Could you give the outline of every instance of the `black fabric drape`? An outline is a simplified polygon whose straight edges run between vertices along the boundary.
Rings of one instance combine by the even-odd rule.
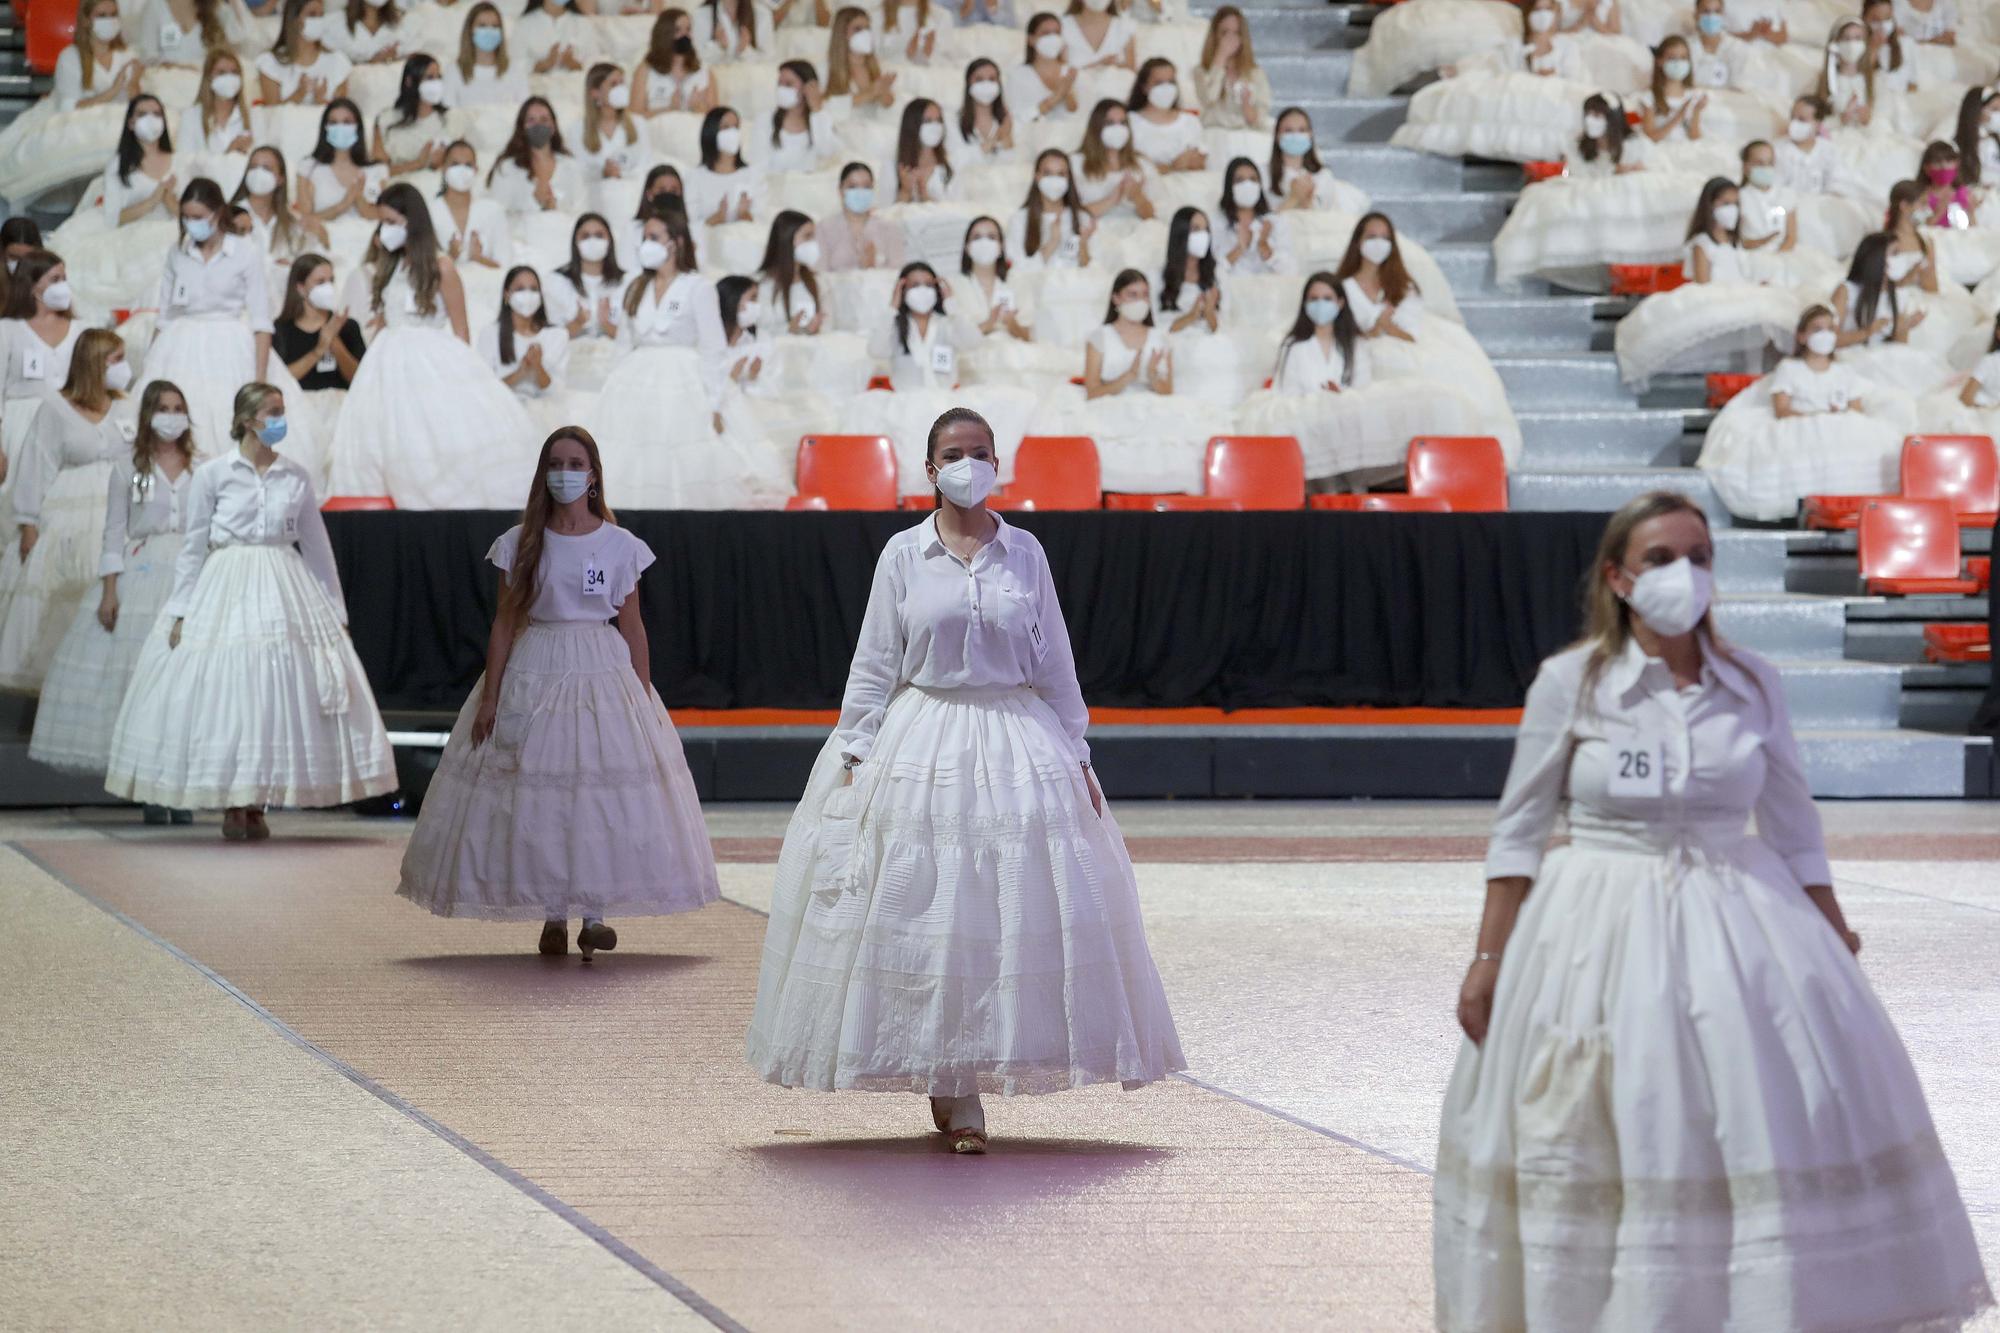
[[[1374,706],[1501,707],[1519,704],[1540,660],[1573,638],[1579,623],[1579,588],[1606,518],[1591,514],[1392,515],[1311,513],[1171,514],[1092,512],[1010,515],[1044,542],[1067,618],[1086,699],[1098,706]],[[880,548],[917,518],[907,513],[642,513],[620,517],[659,557],[641,585],[656,686],[669,706],[704,708],[828,708],[838,706]],[[328,514],[327,520],[347,594],[355,644],[385,709],[457,708],[479,674],[497,594],[497,574],[482,557],[513,517],[479,512]]]

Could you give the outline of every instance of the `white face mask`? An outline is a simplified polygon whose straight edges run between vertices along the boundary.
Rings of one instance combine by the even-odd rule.
[[[300,19],[300,33],[306,40],[318,41],[324,33],[325,27],[325,20],[323,16],[311,16]]]
[[[316,308],[329,313],[333,312],[338,307],[339,297],[338,290],[331,280],[318,283],[307,292],[307,301]]]
[[[1052,202],[1064,199],[1069,192],[1069,181],[1067,176],[1049,174],[1037,177],[1037,188],[1044,198]]]
[[[796,243],[794,250],[794,257],[797,264],[808,268],[817,267],[821,257],[820,245],[815,238]]]
[[[401,250],[409,238],[407,225],[383,222],[378,229],[378,240],[383,250],[393,253]]]
[[[667,244],[654,239],[648,238],[641,242],[637,249],[637,259],[642,269],[650,270],[659,268],[666,263],[670,253]]]
[[[775,95],[775,107],[782,111],[789,111],[798,107],[801,101],[801,92],[797,86],[782,84],[777,87]]]
[[[107,44],[114,42],[120,37],[122,29],[120,21],[117,17],[100,17],[92,19],[90,26],[93,37],[97,42]]]
[[[848,44],[850,52],[856,55],[867,56],[874,52],[875,46],[872,30],[865,28],[860,28],[851,33]]]
[[[443,78],[428,78],[421,81],[418,86],[419,97],[425,102],[435,106],[443,101],[446,91],[446,86]]]
[[[1887,276],[1891,282],[1900,283],[1905,279],[1920,265],[1923,257],[1921,253],[1915,251],[1890,255],[1886,265]]]
[[[543,303],[541,293],[534,289],[517,289],[507,295],[507,303],[513,313],[523,318],[529,318],[541,310]]]
[[[476,185],[477,177],[475,166],[463,163],[455,163],[445,168],[443,175],[444,181],[448,189],[458,192],[468,192]]]
[[[1710,571],[1696,566],[1685,556],[1669,564],[1649,569],[1636,576],[1631,591],[1623,600],[1654,633],[1670,638],[1685,634],[1697,626],[1707,611],[1712,597],[1713,581]]]
[[[1838,336],[1834,329],[1821,328],[1808,333],[1805,342],[1809,351],[1818,356],[1831,356],[1837,348]]]
[[[997,469],[985,460],[969,457],[958,459],[935,470],[936,487],[948,501],[961,508],[970,508],[983,504],[997,483]]]
[[[716,136],[716,146],[719,152],[733,155],[738,151],[741,141],[741,133],[739,127],[726,127],[718,130]]]
[[[610,244],[607,238],[594,236],[577,239],[577,252],[583,260],[591,262],[601,262],[609,252]]]
[[[973,101],[982,105],[990,105],[998,100],[1001,94],[1001,85],[996,81],[989,79],[981,79],[970,84],[968,91]]]
[[[1132,323],[1143,323],[1151,314],[1150,301],[1141,299],[1120,302],[1117,307],[1119,317]]]
[[[1775,185],[1777,177],[1776,168],[1768,164],[1755,164],[1748,167],[1746,174],[1750,185],[1760,190],[1769,190]]]
[[[1262,185],[1257,181],[1246,178],[1233,183],[1231,187],[1231,198],[1238,208],[1251,208],[1263,197]]]
[[[975,266],[989,266],[995,264],[999,258],[1002,250],[1001,241],[990,237],[980,237],[969,241],[967,248],[967,255]]]
[[[1094,12],[1102,13],[1110,9],[1112,0],[1084,0],[1085,7]]]
[[[1817,132],[1817,124],[1811,120],[1795,120],[1789,121],[1788,130],[1788,137],[1796,143],[1805,143],[1813,139]]]
[[[69,310],[73,302],[73,293],[66,280],[58,280],[49,284],[44,290],[41,297],[42,304],[48,309],[59,313]]]
[[[1363,240],[1359,248],[1362,258],[1370,263],[1378,265],[1386,262],[1392,254],[1394,248],[1392,242],[1387,237],[1373,237]]]
[[[1528,25],[1531,30],[1537,33],[1547,32],[1555,26],[1557,14],[1551,10],[1537,10],[1530,14],[1528,20]]]
[[[748,330],[754,330],[760,321],[761,317],[761,305],[759,301],[753,299],[744,303],[739,310],[737,318],[737,325],[739,329]]]
[[[1586,138],[1595,139],[1603,137],[1607,130],[1608,124],[1604,116],[1593,113],[1586,115],[1583,119],[1583,132]]]
[[[166,412],[157,412],[152,419],[151,425],[152,433],[161,439],[169,441],[177,440],[186,433],[191,421],[186,413]]]
[[[934,148],[941,144],[944,138],[945,127],[942,122],[925,122],[919,125],[918,135],[920,143],[924,146]]]
[[[1064,40],[1059,33],[1047,33],[1035,39],[1034,46],[1037,55],[1046,60],[1055,60],[1062,56],[1065,48]]]
[[[104,374],[106,387],[115,392],[123,392],[129,388],[133,378],[133,368],[129,362],[121,360],[106,367]]]
[[[1720,204],[1713,209],[1713,219],[1716,224],[1726,231],[1733,231],[1737,226],[1740,216],[1740,207],[1736,204]]]
[[[263,166],[253,166],[246,171],[243,182],[246,193],[256,197],[267,197],[275,192],[279,183],[276,173]]]
[[[587,470],[571,470],[566,468],[552,467],[545,472],[545,484],[552,498],[559,504],[570,504],[583,497],[590,490],[592,474]]]
[[[243,82],[240,75],[224,73],[214,76],[210,82],[210,90],[216,98],[226,101],[235,99],[241,91]]]
[[[164,117],[149,113],[138,116],[134,121],[132,127],[134,135],[143,143],[155,143],[161,138],[165,130]]]
[[[1178,101],[1178,88],[1172,81],[1157,83],[1148,90],[1147,97],[1151,105],[1157,109],[1164,110],[1172,108]]]
[[[921,315],[927,315],[937,308],[938,300],[938,288],[925,285],[908,287],[904,295],[904,303],[911,312]]]
[[[1190,257],[1198,259],[1206,257],[1210,252],[1213,237],[1209,231],[1189,231],[1186,239],[1187,253]]]
[[[1130,128],[1122,122],[1105,124],[1100,131],[1100,140],[1104,147],[1113,151],[1120,151],[1130,143]]]
[[[1662,62],[1662,71],[1668,80],[1683,81],[1688,77],[1692,66],[1688,60],[1680,58],[1671,58]]]
[[[1865,53],[1867,48],[1866,40],[1852,39],[1847,39],[1836,44],[1836,51],[1843,60],[1851,64],[1858,63]]]
[[[629,108],[631,95],[629,86],[623,83],[619,83],[608,89],[605,96],[606,104],[613,110],[623,111]]]

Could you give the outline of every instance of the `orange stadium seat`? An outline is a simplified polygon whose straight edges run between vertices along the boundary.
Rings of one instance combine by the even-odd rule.
[[[1086,436],[1024,436],[1014,459],[1013,480],[995,498],[994,507],[1003,509],[1086,510],[1102,507],[1100,458],[1094,441]]]
[[[65,6],[58,0],[43,0],[30,6],[26,24],[26,57],[31,70],[43,75],[52,74],[61,51],[73,43],[76,10],[74,6]]]
[[[1993,439],[1980,435],[1916,435],[1905,440],[1900,462],[1901,488],[1904,497],[1942,499],[1951,504],[1960,527],[1990,527],[2000,520],[2000,462]]]
[[[1375,494],[1324,494],[1311,496],[1311,508],[1320,511],[1343,512],[1451,512],[1449,500],[1436,496],[1417,496],[1395,493]]]
[[[1239,500],[1242,508],[1262,510],[1297,510],[1305,504],[1305,483],[1303,457],[1296,439],[1289,436],[1217,436],[1208,441],[1204,467],[1204,493],[1208,496]]]
[[[327,499],[322,505],[322,512],[390,511],[396,508],[391,498],[387,496],[334,496]]]
[[[1508,508],[1508,486],[1505,459],[1497,439],[1486,437],[1435,437],[1413,439],[1408,448],[1407,469],[1409,492],[1413,496],[1443,498],[1454,512],[1505,512]]]
[[[880,435],[815,435],[802,438],[797,455],[796,471],[798,494],[823,498],[830,509],[868,509],[891,510],[898,508],[897,464],[891,439]]]
[[[1990,629],[1985,625],[1953,623],[1926,624],[1923,631],[1925,658],[1931,662],[1989,662],[1993,659]]]
[[[1869,593],[1888,595],[1935,594],[1975,595],[1980,583],[1964,571],[1956,518],[1947,500],[1886,498],[1870,500],[1862,512],[1859,528],[1860,570]]]

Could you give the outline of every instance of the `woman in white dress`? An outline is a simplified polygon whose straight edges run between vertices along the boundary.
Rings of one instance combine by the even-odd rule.
[[[1191,205],[1177,210],[1169,225],[1164,260],[1155,289],[1159,315],[1168,321],[1168,341],[1175,370],[1177,392],[1228,408],[1236,407],[1250,387],[1245,363],[1246,337],[1236,331],[1222,333],[1223,294],[1215,234],[1207,214]]]
[[[1711,613],[1713,542],[1702,510],[1683,494],[1656,491],[1630,502],[1610,520],[1590,580],[1584,641],[1545,661],[1533,685],[1486,860],[1486,906],[1457,1009],[1466,1037],[1445,1096],[1435,1186],[1434,1255],[1438,1327],[1449,1330],[1509,1328],[1889,1330],[1953,1329],[1991,1302],[1972,1231],[1908,1056],[1855,958],[1861,943],[1841,913],[1778,670],[1758,655],[1719,639]],[[1567,844],[1543,852],[1560,815]]]
[[[268,260],[267,277],[280,281],[292,262],[305,253],[330,248],[327,228],[314,217],[301,214],[292,203],[287,162],[279,149],[266,145],[253,149],[238,185],[230,199],[231,206],[249,217],[252,237],[262,248]]]
[[[1298,267],[1292,244],[1289,220],[1272,206],[1257,165],[1248,157],[1233,158],[1223,175],[1223,190],[1214,215],[1225,271],[1238,276],[1295,274]]]
[[[94,581],[102,541],[105,489],[113,460],[129,451],[134,422],[125,395],[134,375],[117,334],[93,328],[78,338],[62,390],[46,399],[34,416],[10,493],[12,524],[0,561],[0,690],[37,693],[63,634]]]
[[[917,205],[936,204],[958,199],[960,183],[946,145],[947,129],[943,108],[931,99],[916,96],[905,103],[899,129],[893,173],[884,173],[896,181],[895,203]],[[912,218],[907,225],[914,227],[917,219]]]
[[[1830,303],[1840,331],[1840,346],[1851,350],[1843,360],[1855,371],[1895,392],[1921,394],[1940,386],[1951,372],[1941,356],[1914,344],[1913,336],[1929,322],[1920,285],[1923,255],[1915,249],[1896,252],[1893,234],[1879,233],[1866,237],[1856,249],[1845,281],[1833,291]]]
[[[1184,1068],[1179,1041],[1145,938],[1130,859],[1089,766],[1086,711],[1056,588],[1039,542],[986,510],[998,463],[990,431],[976,413],[955,408],[931,428],[926,466],[942,497],[939,511],[890,540],[878,564],[844,700],[841,723],[816,762],[781,853],[747,1057],[766,1081],[793,1087],[914,1092],[930,1096],[932,1121],[955,1153],[982,1153],[988,1145],[981,1094],[1046,1093],[1108,1081],[1132,1088]]]
[[[541,214],[570,215],[587,208],[590,194],[586,172],[564,141],[553,106],[541,96],[530,96],[521,102],[509,140],[495,158],[485,180],[490,196],[521,226],[520,218]]]
[[[252,383],[240,390],[232,417],[232,448],[197,467],[186,503],[186,533],[170,597],[142,651],[114,728],[105,788],[124,799],[176,809],[225,809],[222,836],[229,841],[260,841],[269,837],[266,805],[313,808],[344,804],[395,790],[395,761],[366,676],[346,633],[347,610],[315,489],[303,469],[273,450],[286,431],[283,398],[272,386]]]
[[[1158,185],[1157,169],[1133,147],[1133,113],[1121,103],[1106,98],[1098,102],[1087,121],[1079,148],[1070,155],[1070,167],[1079,198],[1092,218],[1101,223],[1108,218],[1127,225],[1117,228],[1129,234],[1133,229],[1129,223],[1152,220],[1158,212],[1150,191]]]
[[[261,119],[253,110],[240,59],[229,49],[214,49],[206,55],[194,104],[181,114],[178,139],[183,152],[197,156],[205,174],[214,173],[220,178],[225,159],[249,153],[256,143]]]
[[[757,0],[705,0],[695,8],[696,26],[693,33],[694,41],[718,62],[738,62],[756,60],[770,34],[771,21]]]
[[[102,181],[104,220],[112,230],[142,222],[171,220],[177,203],[178,183],[174,171],[174,150],[162,102],[149,94],[141,94],[129,103],[116,156],[107,164]]]
[[[733,107],[721,106],[709,110],[700,127],[700,163],[685,177],[685,200],[690,220],[711,231],[737,223],[752,223],[765,211],[766,199],[762,171],[748,164],[740,118]]]
[[[1024,384],[1048,397],[1074,373],[1073,350],[1035,339],[1033,316],[1008,280],[1012,267],[1005,253],[1004,233],[997,219],[980,215],[966,227],[959,270],[965,281],[958,284],[956,297],[961,317],[979,337],[961,359],[961,380],[969,384]]]
[[[31,425],[42,404],[67,382],[72,356],[85,327],[72,311],[74,300],[62,258],[47,250],[35,248],[16,258],[10,255],[6,305],[0,308],[0,395],[0,497],[15,483]],[[4,593],[0,593],[0,617],[5,615]]]
[[[516,24],[513,39],[513,49],[532,75],[549,75],[582,71],[596,49],[592,18],[572,11],[569,0],[534,0]]]
[[[921,494],[925,486],[925,444],[928,424],[949,407],[957,392],[960,356],[976,341],[976,332],[948,308],[949,290],[929,264],[917,261],[904,265],[889,296],[886,317],[877,317],[868,348],[875,363],[888,365],[891,390],[865,393],[853,405],[855,430],[888,435],[895,444],[903,494]],[[1018,444],[1020,429],[1011,431],[1013,443]]]
[[[713,72],[704,65],[692,34],[692,22],[685,9],[669,8],[662,11],[652,26],[648,51],[631,70],[632,111],[646,120],[675,112],[700,116],[712,108],[716,97]]]
[[[1226,420],[1226,413],[1204,401],[1176,394],[1175,361],[1165,328],[1157,324],[1149,279],[1142,273],[1128,268],[1115,276],[1102,324],[1084,343],[1083,400],[1074,428],[1060,433],[1088,435],[1097,442],[1105,491],[1143,493],[1198,493],[1205,442]]]
[[[1792,290],[1762,283],[1741,241],[1742,208],[1738,186],[1724,177],[1709,180],[1690,219],[1683,261],[1684,284],[1672,291],[1647,296],[1617,324],[1614,339],[1622,379],[1637,392],[1644,392],[1653,376],[1673,372],[1762,372],[1767,348],[1788,345],[1804,303]]]
[[[1359,214],[1367,210],[1370,196],[1352,184],[1337,180],[1317,152],[1311,117],[1301,108],[1294,106],[1280,112],[1274,124],[1270,158],[1265,174],[1266,188],[1278,212],[1294,215],[1292,221],[1310,226],[1320,214]]]
[[[397,894],[439,916],[542,921],[538,952],[555,957],[568,953],[568,917],[582,917],[577,942],[584,961],[618,944],[605,916],[662,915],[695,909],[719,899],[719,883],[705,824],[680,740],[650,679],[650,660],[637,584],[655,557],[645,543],[618,525],[605,493],[605,474],[596,444],[588,433],[572,425],[553,432],[544,444],[520,523],[496,539],[486,558],[502,571],[501,593],[482,675],[458,715],[404,856]]]
[[[347,0],[342,12],[334,16],[326,35],[329,43],[354,64],[381,64],[404,58],[404,47],[417,45],[404,30],[405,13],[395,0]]]
[[[794,465],[799,440],[824,420],[816,406],[826,401],[818,394],[788,388],[780,378],[775,340],[765,329],[779,327],[767,317],[756,279],[732,275],[715,284],[726,344],[724,363],[726,378],[721,407],[725,432],[771,453],[781,473],[789,475]]]
[[[813,172],[833,166],[842,149],[814,67],[806,60],[790,60],[779,66],[770,131],[764,153],[769,172]]]
[[[1204,126],[1226,130],[1261,130],[1272,110],[1272,95],[1268,78],[1255,59],[1247,23],[1240,9],[1233,5],[1222,5],[1211,17],[1194,78]]]
[[[1068,156],[1058,149],[1047,149],[1037,157],[1034,179],[1022,206],[1010,216],[1007,226],[1007,254],[1011,263],[1022,268],[1080,270],[1090,264],[1090,240],[1097,224],[1083,203]]]
[[[578,416],[569,390],[568,371],[570,340],[565,328],[550,321],[539,277],[533,267],[524,265],[511,269],[505,276],[501,305],[496,320],[483,328],[478,339],[478,351],[494,373],[521,399],[537,422],[553,430]]]
[[[1119,94],[1125,73],[1137,69],[1136,43],[1137,26],[1125,12],[1126,6],[1119,0],[1070,0],[1060,24],[1066,62],[1082,73],[1084,94],[1094,101],[1099,97]]]
[[[278,38],[271,50],[256,58],[261,100],[267,107],[285,104],[320,106],[349,95],[348,82],[353,63],[326,43],[333,26],[325,14],[324,0],[285,0]]]
[[[836,411],[832,404],[844,395],[862,393],[874,370],[864,333],[835,328],[832,307],[837,288],[823,271],[819,225],[802,213],[784,209],[773,218],[764,254],[755,270],[759,293],[762,336],[771,342],[777,362],[765,372],[768,383],[776,385],[801,413]]]
[[[1147,59],[1135,76],[1126,106],[1131,115],[1132,148],[1162,173],[1205,171],[1208,166],[1201,119],[1197,111],[1183,108],[1177,73],[1172,62],[1160,56]]]
[[[875,54],[875,36],[866,10],[849,5],[838,10],[829,29],[827,96],[846,100],[842,105],[864,119],[875,117],[894,109],[897,73],[883,70]]]
[[[610,225],[602,215],[589,212],[579,217],[573,230],[568,262],[550,273],[544,292],[549,316],[568,335],[571,381],[581,390],[594,392],[601,388],[618,356],[617,338],[623,315],[622,298],[625,274],[615,256]]]
[[[442,168],[444,150],[454,137],[443,101],[448,92],[441,64],[427,54],[417,53],[405,61],[395,103],[378,117],[373,128],[372,155],[386,166],[390,177]]]
[[[324,225],[347,221],[350,232],[376,220],[375,199],[389,179],[387,166],[371,160],[364,137],[364,122],[358,105],[342,96],[328,104],[322,116],[317,141],[310,157],[302,164],[297,199],[299,213]]]
[[[406,181],[386,188],[379,203],[381,219],[361,267],[349,281],[342,305],[374,334],[341,412],[334,446],[331,489],[335,496],[389,496],[400,509],[506,508],[522,490],[535,452],[533,424],[514,395],[498,382],[470,346],[463,285],[453,260],[441,250],[424,198]]]
[[[176,560],[184,543],[185,517],[196,453],[186,401],[175,385],[156,379],[141,395],[137,431],[130,453],[113,460],[104,501],[104,528],[98,567],[101,589],[97,600],[82,599],[53,658],[39,701],[29,751],[31,759],[66,772],[101,777],[106,771],[115,723],[140,654],[171,591]],[[192,823],[192,812],[149,805],[143,815],[148,824]]]
[[[1897,469],[1904,437],[1918,428],[1910,394],[1865,377],[1847,362],[1854,352],[1840,353],[1837,316],[1825,306],[1813,306],[1803,314],[1796,335],[1797,354],[1724,407],[1709,428],[1698,463],[1731,513],[1760,521],[1792,520],[1803,497],[1813,494],[1893,494],[1897,487]]]
[[[940,27],[952,25],[956,9],[942,2],[934,6],[931,0],[880,0],[882,26],[880,36],[884,56],[893,63],[905,63],[920,66],[929,64],[936,55]]]
[[[71,43],[57,57],[50,100],[55,111],[68,112],[127,101],[138,94],[146,67],[135,49],[126,41],[117,0],[85,0],[79,5]]]
[[[1081,98],[1077,88],[1080,71],[1066,61],[1067,46],[1060,18],[1053,13],[1036,13],[1027,25],[1024,61],[1008,70],[1004,81],[1007,100],[1024,123],[1069,120],[1081,112]]]
[[[981,57],[970,61],[966,66],[960,107],[952,126],[957,151],[969,164],[989,164],[1012,160],[1015,150],[1014,119],[1006,101],[999,67],[993,60]]]
[[[581,109],[580,160],[591,189],[602,201],[608,188],[605,182],[638,178],[647,156],[638,125],[630,109],[631,91],[622,69],[614,63],[597,63],[586,74],[583,105]]]
[[[450,142],[443,154],[442,187],[429,203],[434,227],[446,253],[459,265],[461,279],[475,285],[481,297],[497,292],[502,269],[512,261],[513,237],[508,212],[499,199],[486,194],[474,194],[480,185],[476,151],[464,140]]]
[[[445,103],[456,112],[489,107],[516,108],[531,94],[526,69],[511,59],[506,40],[504,21],[497,7],[485,0],[469,8],[461,30],[459,53],[445,71]]]
[[[685,217],[664,209],[647,220],[637,255],[639,270],[626,287],[619,338],[624,355],[612,370],[589,416],[589,429],[631,493],[634,507],[650,509],[725,509],[777,507],[789,493],[790,485],[769,452],[728,434],[721,414],[727,346],[714,285],[698,271],[692,235]]]

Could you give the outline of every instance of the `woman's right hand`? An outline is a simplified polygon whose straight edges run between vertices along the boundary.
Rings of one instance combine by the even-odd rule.
[[[1500,963],[1496,960],[1473,961],[1462,984],[1457,1010],[1458,1023],[1475,1045],[1482,1045],[1488,1031]]]
[[[843,768],[843,777],[841,785],[844,787],[852,786],[854,782],[855,767],[848,766]]]
[[[107,632],[115,631],[118,618],[119,602],[115,593],[107,591],[101,597],[100,604],[97,610],[97,619],[103,629]]]
[[[181,641],[183,620],[176,619],[171,628],[169,636],[169,649],[177,649]]]
[[[483,744],[490,736],[494,729],[497,710],[497,700],[483,697],[472,726],[471,735],[471,745],[476,748]]]

